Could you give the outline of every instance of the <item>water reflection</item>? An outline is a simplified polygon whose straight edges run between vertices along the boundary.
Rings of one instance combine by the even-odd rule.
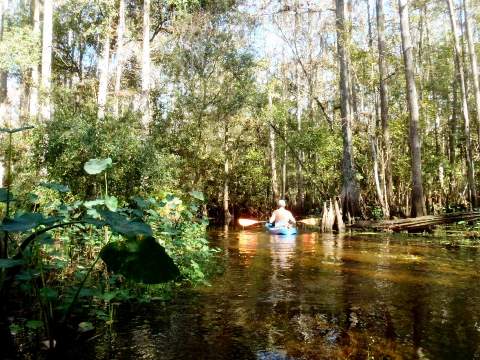
[[[163,306],[156,304],[126,310],[115,326],[116,336],[109,351],[99,338],[95,343],[98,358],[106,358],[107,353],[114,354],[113,358],[174,359],[346,359],[384,358],[397,359],[465,359],[480,358],[480,320],[479,253],[477,248],[450,250],[427,242],[421,238],[398,239],[387,237],[340,236],[332,234],[303,233],[295,237],[271,236],[265,232],[252,230],[235,231],[215,233],[214,244],[222,248],[227,264],[224,274],[213,280],[211,285],[182,292],[174,301]]]

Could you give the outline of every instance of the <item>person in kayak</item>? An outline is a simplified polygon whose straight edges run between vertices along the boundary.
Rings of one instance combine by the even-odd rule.
[[[275,223],[275,227],[284,227],[282,226],[290,227],[291,224],[295,224],[297,222],[296,221],[291,212],[285,209],[286,204],[286,200],[280,199],[278,203],[279,208],[272,213],[272,215],[269,220],[269,224]]]

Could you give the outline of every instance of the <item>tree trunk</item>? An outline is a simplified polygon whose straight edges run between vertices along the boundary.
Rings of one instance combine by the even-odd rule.
[[[337,42],[338,54],[340,66],[340,84],[341,106],[341,118],[343,141],[343,158],[342,173],[343,177],[342,200],[343,216],[351,215],[352,216],[358,215],[360,211],[360,198],[358,185],[355,178],[351,123],[352,121],[350,108],[351,100],[350,98],[347,49],[349,37],[345,23],[345,5],[344,0],[336,0],[336,20]]]
[[[123,56],[124,43],[125,25],[125,0],[119,0],[119,21],[117,31],[117,40],[116,59],[117,63],[116,65],[115,84],[114,93],[115,95],[113,111],[113,115],[118,118],[120,114],[120,101],[121,81],[124,61]]]
[[[303,212],[305,196],[304,191],[304,180],[300,161],[303,161],[303,152],[300,150],[298,153],[299,160],[296,161],[296,177],[297,187],[296,206],[299,211]],[[301,94],[301,79],[299,65],[298,60],[295,65],[296,96],[296,110],[297,130],[300,135],[302,126],[302,117]],[[300,23],[301,21],[299,13],[300,8],[300,4],[299,0],[295,0],[295,17],[294,30],[295,32],[294,41],[297,42],[297,38],[300,31]]]
[[[398,0],[400,17],[400,25],[405,71],[407,95],[410,122],[409,129],[409,139],[411,155],[412,186],[411,203],[411,217],[422,216],[426,214],[425,203],[423,191],[422,172],[421,147],[421,141],[419,131],[419,113],[418,98],[414,75],[413,47],[411,41],[408,8],[408,0]]]
[[[377,145],[375,139],[373,135],[369,135],[369,139],[371,147],[373,167],[373,173],[374,177],[375,187],[380,204],[382,208],[383,218],[388,218],[385,213],[388,213],[388,209],[386,205],[385,196],[380,179],[378,162],[377,149]]]
[[[270,157],[271,177],[271,181],[273,201],[276,205],[279,199],[278,183],[277,176],[276,164],[275,143],[275,133],[273,128],[269,123],[269,145]],[[269,95],[269,107],[270,121],[274,122],[273,121],[272,96],[270,93]]]
[[[99,120],[103,120],[105,116],[107,97],[109,74],[110,45],[110,36],[108,26],[107,27],[102,47],[102,53],[98,63],[99,71],[99,83],[97,105],[98,103],[98,111],[97,116]]]
[[[458,104],[458,82],[459,84],[458,77],[458,72],[457,68],[458,68],[457,60],[455,59],[454,63],[455,69],[455,78],[452,84],[452,91],[453,95],[452,100],[452,111],[451,115],[449,119],[449,161],[452,168],[453,169],[455,165],[456,161],[456,148],[457,126]],[[450,173],[453,175],[453,172]]]
[[[8,73],[5,71],[0,71],[0,126],[5,126],[8,120],[7,118],[8,98],[8,86],[7,82],[8,78]],[[4,25],[4,16],[7,10],[7,1],[0,0],[0,41],[4,40],[3,39]]]
[[[476,120],[477,134],[478,140],[480,143],[480,91],[479,78],[478,65],[474,42],[473,43],[473,38],[471,20],[469,14],[469,7],[468,0],[463,0],[465,18],[466,32],[468,44],[468,51],[470,59],[471,74],[472,72],[475,101],[476,107]]]
[[[52,40],[53,32],[52,34],[53,13],[52,0],[44,0],[43,25],[42,48],[41,86],[42,97],[41,104],[41,117],[43,121],[49,121],[51,118],[51,74],[52,52]]]
[[[228,122],[229,121],[225,120],[224,137],[224,153],[225,157],[224,168],[224,179],[223,200],[223,204],[224,220],[226,224],[231,220],[231,215],[229,211],[229,181],[230,175],[229,152],[229,131]]]
[[[385,38],[384,34],[385,26],[385,21],[383,7],[383,0],[376,0],[377,18],[378,46],[379,59],[378,60],[379,74],[380,84],[379,82],[380,98],[380,113],[382,129],[382,146],[384,157],[384,172],[385,190],[384,197],[386,214],[384,212],[384,217],[388,219],[390,216],[390,207],[393,191],[393,185],[391,165],[391,149],[389,123],[388,112],[388,90],[386,82],[387,71],[387,67],[385,63],[386,52],[385,51]]]
[[[287,180],[287,146],[285,143],[284,148],[282,163],[282,198],[284,199],[286,198]],[[286,125],[285,123],[284,130],[284,137],[286,140],[287,136],[287,130]]]
[[[38,98],[39,76],[39,68],[38,64],[33,64],[31,68],[31,81],[29,97],[29,115],[32,119],[37,117],[38,113]],[[31,3],[33,15],[33,35],[39,40],[41,35],[40,22],[40,5],[39,0],[32,0]]]
[[[460,83],[460,88],[462,99],[462,112],[464,121],[465,143],[466,149],[467,175],[469,191],[469,200],[473,208],[476,207],[476,189],[474,173],[474,166],[470,130],[470,123],[468,107],[466,85],[465,80],[461,46],[460,45],[459,34],[456,21],[455,12],[452,0],[446,0],[448,5],[452,30],[454,38],[455,56],[458,64],[458,68]]]
[[[147,129],[149,125],[151,120],[150,107],[150,65],[150,0],[144,0],[143,15],[143,36],[142,59],[142,70],[141,74],[142,94],[140,110],[142,113],[142,124],[145,129]]]

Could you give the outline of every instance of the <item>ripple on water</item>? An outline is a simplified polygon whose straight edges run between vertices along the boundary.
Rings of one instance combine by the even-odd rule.
[[[212,286],[196,288],[182,293],[166,306],[148,305],[141,311],[124,311],[115,325],[116,335],[109,345],[118,358],[173,359],[360,359],[371,358],[414,359],[422,357],[433,359],[471,359],[480,354],[480,288],[478,284],[480,269],[480,252],[472,249],[451,251],[418,238],[396,239],[391,236],[340,236],[328,234],[302,233],[295,237],[272,236],[262,231],[230,232],[212,240],[216,246],[221,247],[227,263],[223,274],[210,282]]]

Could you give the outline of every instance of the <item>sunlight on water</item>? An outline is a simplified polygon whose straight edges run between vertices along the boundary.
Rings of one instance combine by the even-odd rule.
[[[451,249],[415,237],[397,238],[387,235],[365,236],[301,233],[297,236],[272,236],[260,230],[236,231],[226,229],[212,233],[212,243],[219,247],[226,264],[224,273],[211,281],[211,285],[183,291],[171,302],[164,305],[152,304],[135,310],[124,310],[114,328],[114,338],[109,340],[110,351],[99,338],[94,346],[98,359],[106,354],[121,354],[120,358],[165,359],[422,359],[465,359],[480,358],[480,277],[479,252],[476,246]]]

